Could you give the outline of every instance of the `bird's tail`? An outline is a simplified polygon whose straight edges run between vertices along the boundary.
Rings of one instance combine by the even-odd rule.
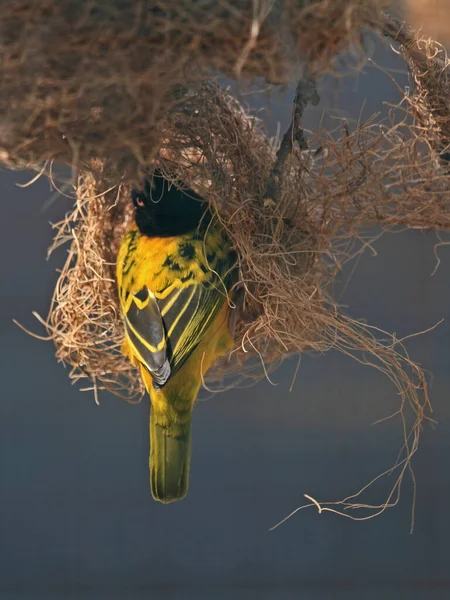
[[[165,419],[158,419],[158,413],[152,408],[150,416],[150,475],[151,491],[154,499],[164,503],[170,503],[184,498],[188,492],[191,448],[191,425],[190,420],[182,424],[173,425],[164,423]]]

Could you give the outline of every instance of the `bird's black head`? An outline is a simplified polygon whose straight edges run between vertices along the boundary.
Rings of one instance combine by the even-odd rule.
[[[168,182],[157,169],[150,179],[146,179],[143,192],[133,188],[132,197],[135,209],[135,218],[136,224],[141,233],[149,237],[168,237],[175,236],[195,230],[201,225],[206,225],[209,220],[208,204],[193,191],[179,183],[183,189],[179,189],[176,185]]]

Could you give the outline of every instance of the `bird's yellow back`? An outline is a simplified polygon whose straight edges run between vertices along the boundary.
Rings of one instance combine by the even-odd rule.
[[[212,282],[217,277],[224,277],[223,266],[228,271],[234,266],[230,260],[230,246],[223,230],[218,226],[208,228],[204,239],[192,231],[179,236],[163,237],[148,237],[140,233],[135,225],[126,234],[120,247],[117,259],[117,278],[122,309],[126,312],[131,301],[131,295],[137,293],[146,285],[158,298],[166,298],[174,288],[185,288],[193,284]],[[227,296],[227,287],[223,283],[223,295]]]
[[[119,251],[117,261],[117,277],[121,307],[125,315],[129,309],[134,295],[146,286],[159,299],[164,299],[175,290],[195,285],[212,284],[213,280],[223,296],[221,308],[216,317],[187,361],[182,370],[174,374],[161,389],[155,391],[150,373],[139,360],[126,335],[122,350],[132,363],[140,367],[141,375],[151,398],[153,408],[162,414],[176,407],[177,411],[182,410],[179,400],[183,397],[184,409],[191,409],[202,383],[202,379],[217,359],[232,348],[233,340],[228,327],[230,311],[230,303],[226,282],[221,279],[216,269],[226,265],[227,269],[231,269],[229,244],[220,228],[212,229],[204,241],[191,234],[167,238],[149,238],[140,234],[136,227],[132,227],[125,236]],[[190,251],[188,255],[179,249],[194,248],[195,259]],[[182,416],[178,414],[167,421],[175,422]]]

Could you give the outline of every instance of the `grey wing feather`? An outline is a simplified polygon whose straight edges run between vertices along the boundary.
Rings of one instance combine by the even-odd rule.
[[[170,376],[171,370],[167,354],[164,325],[158,304],[154,296],[147,288],[144,288],[134,295],[129,309],[124,317],[125,326],[129,341],[139,359],[148,369],[157,387],[164,385]]]

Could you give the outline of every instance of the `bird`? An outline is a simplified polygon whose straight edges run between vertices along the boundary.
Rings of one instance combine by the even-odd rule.
[[[234,344],[233,335],[236,314],[233,309],[232,291],[237,279],[236,256],[226,231],[212,214],[208,202],[180,181],[171,182],[157,169],[144,182],[142,189],[133,188],[131,196],[134,207],[134,221],[123,237],[118,251],[116,265],[117,287],[125,334],[121,351],[139,369],[141,378],[150,397],[150,448],[149,463],[151,492],[154,499],[165,504],[181,500],[188,493],[191,450],[191,413],[205,375],[218,358],[231,350]]]

